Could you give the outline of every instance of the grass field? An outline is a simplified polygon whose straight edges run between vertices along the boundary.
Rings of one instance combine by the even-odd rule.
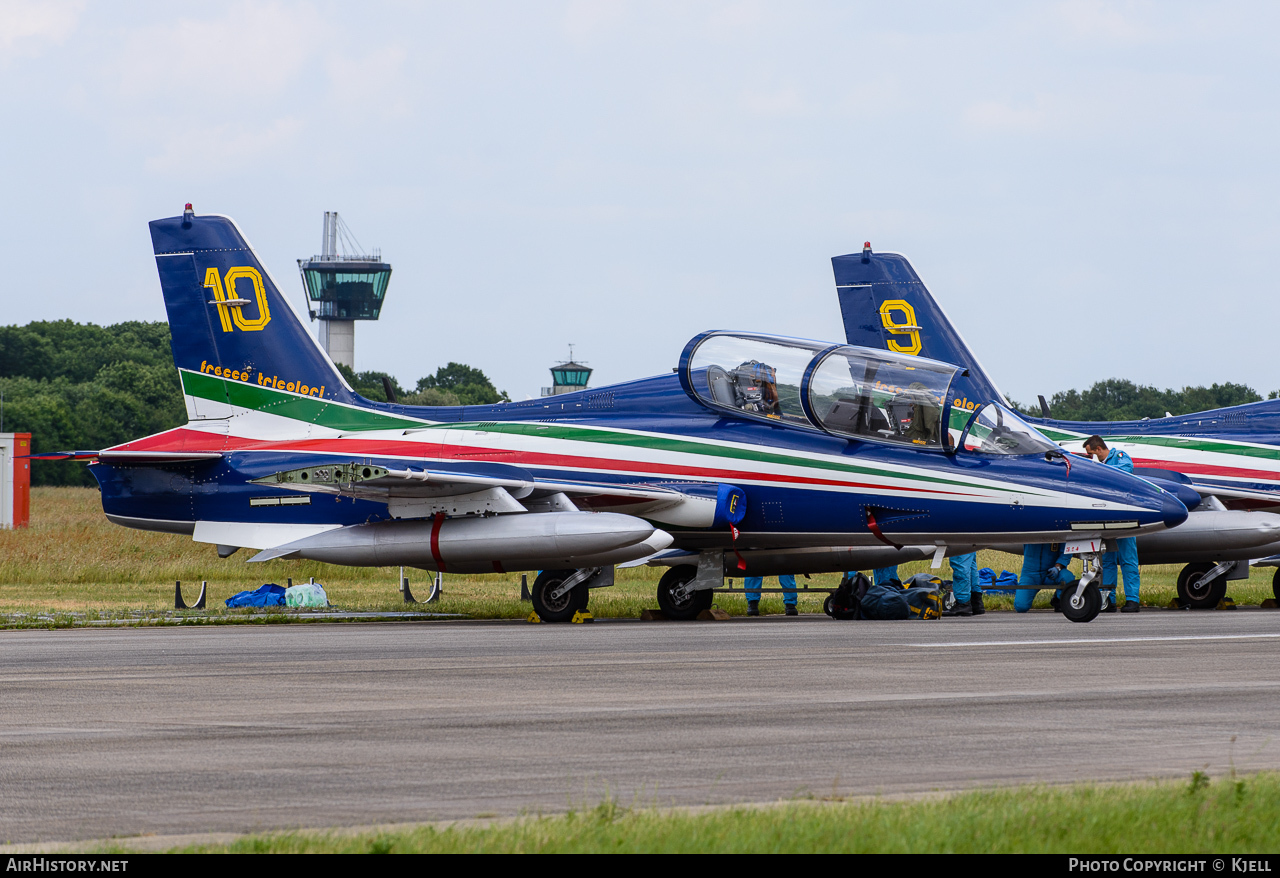
[[[975,791],[908,801],[865,800],[848,802],[792,801],[770,806],[709,809],[700,813],[632,808],[607,800],[593,807],[557,816],[532,816],[482,825],[436,825],[368,831],[324,830],[248,835],[230,843],[176,848],[184,852],[269,853],[883,853],[1230,854],[1273,853],[1280,838],[1280,775],[1269,774],[1211,779],[1198,772],[1187,780],[1146,784],[1033,787]],[[105,852],[130,850],[128,841],[106,846]]]
[[[214,548],[182,536],[134,530],[112,525],[102,513],[97,490],[85,488],[36,488],[32,490],[30,528],[0,531],[0,614],[10,620],[40,616],[71,619],[70,614],[85,614],[88,618],[161,613],[172,609],[174,580],[184,581],[184,594],[193,602],[201,580],[209,581],[208,610],[198,616],[233,620],[248,613],[224,609],[223,601],[234,593],[269,582],[304,581],[311,577],[324,584],[334,606],[347,610],[388,611],[405,609],[397,588],[398,568],[345,568],[311,561],[276,561],[251,565],[244,562],[252,553],[244,550],[227,559],[219,559]],[[481,618],[522,618],[530,612],[529,604],[520,602],[520,574],[446,575],[442,599],[428,608],[433,612],[462,613]],[[638,617],[642,610],[656,606],[654,594],[662,569],[642,567],[617,571],[617,586],[592,592],[590,609],[597,618]],[[1143,567],[1143,604],[1164,606],[1174,597],[1177,566]],[[1228,593],[1238,604],[1257,604],[1271,596],[1272,568],[1260,568],[1246,581],[1230,583]],[[826,591],[838,584],[838,573],[797,580],[816,591],[800,596],[801,613],[820,613]],[[978,565],[1018,572],[1021,558],[995,552],[981,552]],[[745,601],[739,596],[719,595],[715,605],[733,615],[745,613]],[[431,573],[407,571],[417,598],[427,594]],[[985,602],[990,610],[1012,610],[1012,597],[991,596]],[[781,613],[781,595],[765,595],[763,612]],[[930,570],[927,560],[901,565],[902,576]],[[1036,605],[1047,607],[1050,592],[1042,591]],[[940,575],[951,578],[945,562]]]

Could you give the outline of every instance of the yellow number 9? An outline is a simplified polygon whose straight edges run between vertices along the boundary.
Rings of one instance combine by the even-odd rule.
[[[904,300],[885,300],[879,308],[883,327],[890,333],[898,335],[907,335],[910,339],[910,345],[904,346],[892,339],[887,341],[887,347],[889,351],[917,356],[923,348],[919,333],[920,328],[916,323],[916,317],[913,307]],[[894,312],[901,312],[905,322],[899,323],[894,321]]]

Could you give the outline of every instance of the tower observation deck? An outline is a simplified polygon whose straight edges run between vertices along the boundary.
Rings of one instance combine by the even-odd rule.
[[[543,387],[541,395],[545,397],[578,391],[586,389],[593,370],[584,363],[575,362],[573,355],[573,345],[569,346],[570,355],[568,361],[560,363],[551,367],[553,387]]]
[[[379,249],[366,254],[337,212],[325,211],[321,253],[308,260],[299,259],[298,263],[307,298],[311,320],[320,320],[319,337],[321,345],[334,361],[354,369],[354,320],[378,320],[391,274],[391,265],[382,261]]]

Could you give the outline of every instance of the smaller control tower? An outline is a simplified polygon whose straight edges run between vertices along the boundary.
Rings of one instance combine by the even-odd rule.
[[[320,320],[319,342],[334,362],[354,368],[354,320],[378,320],[391,273],[391,265],[383,262],[377,248],[370,254],[365,253],[336,212],[325,211],[322,252],[308,260],[297,260],[308,299],[308,308],[312,320]]]
[[[553,386],[542,388],[542,396],[549,396],[578,391],[585,389],[593,370],[583,363],[575,362],[573,356],[573,345],[569,345],[569,360],[551,367]]]

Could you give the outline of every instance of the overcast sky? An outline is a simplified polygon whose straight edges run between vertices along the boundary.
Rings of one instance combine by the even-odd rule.
[[[364,246],[378,246],[395,268],[381,322],[356,325],[356,368],[391,371],[407,386],[452,359],[480,367],[515,398],[537,394],[571,341],[601,384],[669,371],[688,337],[707,328],[736,328],[842,341],[829,257],[859,249],[862,241],[907,255],[1006,393],[1021,401],[1116,375],[1164,387],[1236,380],[1265,393],[1280,386],[1276,347],[1278,4],[873,2],[116,3],[0,1],[0,315],[2,324],[65,318],[98,323],[165,319],[146,222],[181,212],[183,203],[236,218],[291,301],[303,307],[295,260],[319,251],[323,210],[338,210]]]

